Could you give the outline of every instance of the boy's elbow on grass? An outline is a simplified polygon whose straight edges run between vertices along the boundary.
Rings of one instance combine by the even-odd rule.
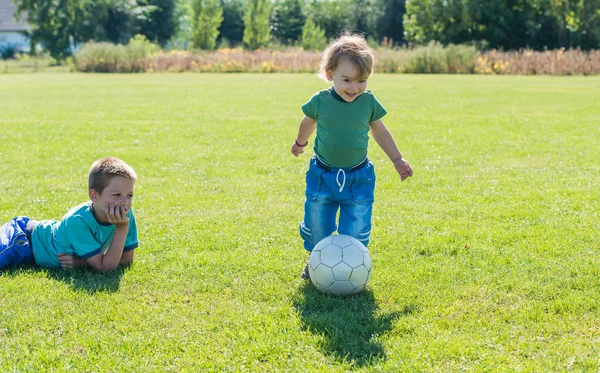
[[[126,265],[132,264],[134,260],[134,250],[130,250],[130,251],[123,252],[122,256],[120,260],[119,264]]]
[[[87,262],[91,268],[97,271],[102,272],[109,272],[115,270],[120,262],[113,263],[108,260],[104,254],[99,254],[89,259],[88,258]]]
[[[114,270],[117,268],[118,264],[114,264],[102,263],[102,264],[96,267],[92,266],[94,269],[100,272],[109,272]]]

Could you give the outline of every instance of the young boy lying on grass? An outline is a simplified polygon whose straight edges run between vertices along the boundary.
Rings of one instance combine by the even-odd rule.
[[[51,220],[37,221],[24,216],[18,216],[0,227],[0,270],[8,267],[34,263],[43,267],[56,267],[69,268],[88,266],[99,271],[112,271],[121,263],[132,263],[134,258],[134,249],[138,247],[137,229],[132,208],[132,203],[137,176],[134,170],[122,160],[112,157],[105,157],[93,163],[88,178],[90,200],[74,207],[59,221]]]

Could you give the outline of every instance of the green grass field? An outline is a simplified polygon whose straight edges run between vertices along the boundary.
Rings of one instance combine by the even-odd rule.
[[[389,112],[384,120],[416,174],[403,184],[374,140],[369,151],[378,173],[371,252],[375,268],[367,292],[345,299],[326,297],[298,277],[306,256],[297,229],[303,214],[304,177],[311,151],[296,159],[289,152],[302,116],[300,106],[317,90],[328,87],[313,75],[249,75],[170,74],[120,75],[33,74],[0,76],[0,220],[4,222],[19,214],[38,219],[59,219],[70,207],[87,200],[87,173],[92,161],[106,155],[119,156],[135,168],[139,176],[134,204],[140,240],[134,265],[106,274],[27,267],[0,272],[0,371],[70,371],[121,372],[177,371],[272,372],[278,371],[367,372],[599,371],[600,367],[600,201],[600,77],[565,77],[374,75],[368,84]]]

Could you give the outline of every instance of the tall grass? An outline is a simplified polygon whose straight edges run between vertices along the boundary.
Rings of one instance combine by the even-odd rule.
[[[147,41],[146,37],[137,34],[127,45],[114,44],[105,42],[99,43],[89,43],[84,46],[81,52],[78,53],[75,62],[76,69],[83,72],[98,72],[107,73],[111,72],[126,73],[130,73],[143,72],[148,70],[148,59],[159,47]]]
[[[188,71],[199,72],[263,72],[267,73],[278,72],[315,72],[318,68],[321,57],[320,53],[306,51],[299,49],[291,49],[279,51],[264,50],[250,51],[245,51],[239,48],[230,49],[224,48],[217,51],[199,51],[195,53],[184,51],[159,52],[151,56],[147,61],[148,71],[155,72],[173,71],[178,72]]]
[[[267,50],[247,51],[240,48],[225,48],[214,51],[160,51],[142,43],[124,46],[105,43],[87,44],[76,57],[76,69],[83,72],[214,72],[237,73],[244,72],[263,73],[286,72],[316,72],[321,58],[321,53],[292,48],[278,50]],[[582,51],[578,49],[545,51],[541,52],[526,50],[505,52],[493,50],[484,52],[477,51],[475,47],[463,45],[452,45],[444,46],[439,43],[433,42],[425,46],[411,48],[381,48],[376,50],[376,71],[385,73],[504,74],[531,75],[535,74],[558,75],[585,75],[600,74],[600,51]]]
[[[12,58],[0,60],[0,74],[17,74],[26,73],[49,72],[70,72],[73,68],[71,59],[67,59],[66,64],[58,65],[56,60],[48,55],[43,54],[36,56],[31,56],[28,54],[15,54]]]
[[[488,74],[505,74],[534,75],[538,74],[549,75],[591,75],[600,73],[600,50],[596,50],[585,52],[578,49],[557,49],[559,50],[538,51],[524,50],[503,52],[503,51],[492,50],[481,55],[477,59],[477,65],[474,72]]]
[[[454,45],[444,46],[438,43],[433,42],[428,45],[423,47],[418,47],[412,50],[388,51],[379,54],[383,64],[378,71],[383,72],[388,72],[417,73],[421,74],[426,73],[439,73],[462,74],[474,73],[476,59],[478,52],[474,46]],[[394,61],[390,65],[390,61]]]

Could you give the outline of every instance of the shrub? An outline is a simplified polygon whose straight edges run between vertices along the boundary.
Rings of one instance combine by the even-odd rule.
[[[75,66],[78,71],[89,72],[114,73],[125,73],[142,72],[146,71],[147,65],[147,58],[154,53],[159,50],[158,46],[150,42],[143,35],[137,35],[132,38],[127,46],[113,44],[104,42],[98,43],[87,43],[76,56],[75,62]]]
[[[406,63],[401,67],[401,72],[412,73],[449,73],[453,74],[460,73],[472,73],[475,67],[477,52],[476,48],[471,46],[457,45],[450,44],[446,47],[437,42],[431,42],[426,46],[414,48],[408,55]]]
[[[17,45],[11,44],[6,44],[8,45],[0,46],[0,57],[3,59],[8,59],[15,58],[19,51],[19,47]]]

